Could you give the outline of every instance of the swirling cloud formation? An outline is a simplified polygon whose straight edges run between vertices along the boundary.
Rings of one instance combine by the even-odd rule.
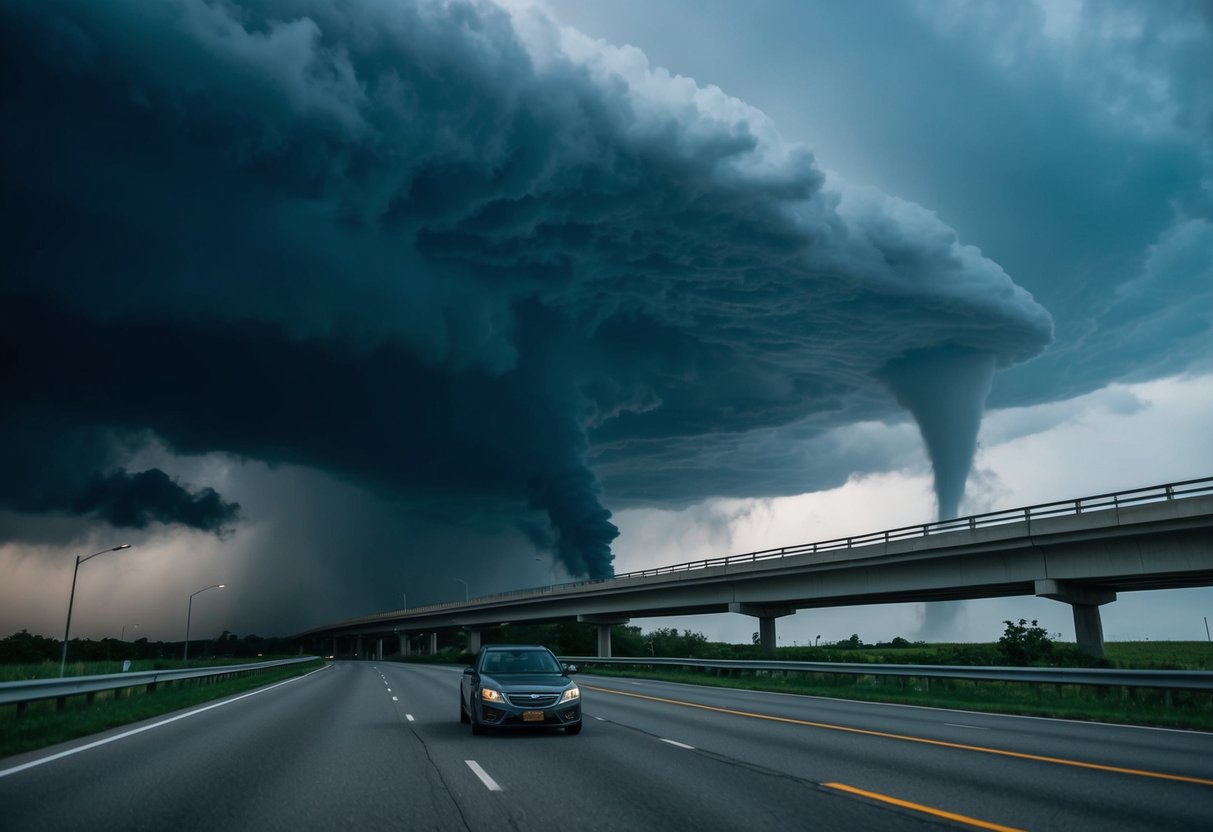
[[[136,0],[13,1],[0,8],[0,175],[5,217],[0,290],[0,366],[3,377],[0,504],[17,511],[87,513],[115,523],[175,522],[213,530],[233,524],[239,508],[211,490],[193,491],[159,471],[127,472],[129,451],[153,440],[181,455],[217,452],[313,467],[405,500],[475,504],[504,524],[520,527],[575,575],[611,574],[612,506],[675,503],[716,495],[775,495],[822,484],[810,461],[783,459],[768,443],[785,431],[805,438],[857,420],[895,417],[899,403],[916,418],[934,463],[941,515],[957,509],[992,373],[1038,355],[1052,339],[1050,315],[989,260],[924,208],[827,176],[806,147],[783,140],[768,117],[722,91],[651,66],[640,51],[598,43],[533,9],[507,10],[486,2]]]

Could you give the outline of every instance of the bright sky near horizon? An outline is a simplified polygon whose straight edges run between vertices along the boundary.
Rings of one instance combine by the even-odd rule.
[[[195,630],[282,635],[353,616],[462,597],[593,576],[1213,475],[1213,6],[1183,2],[855,2],[643,0],[259,2],[108,2],[15,0],[0,8],[0,198],[11,221],[0,232],[0,462],[0,630],[61,634],[74,556],[132,542],[81,567],[72,632],[99,639],[137,623],[146,638],[180,639],[189,593],[217,582],[228,587],[195,599]],[[1073,638],[1068,606],[1016,597],[926,609],[920,604],[806,611],[778,622],[781,644],[843,639],[990,640],[1021,616]],[[1204,639],[1213,588],[1125,595],[1101,611],[1108,639]],[[746,642],[755,621],[723,615],[637,621]]]

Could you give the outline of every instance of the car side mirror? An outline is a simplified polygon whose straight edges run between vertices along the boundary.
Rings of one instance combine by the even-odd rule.
[[[564,664],[563,669],[566,674],[573,674],[578,672],[577,666],[572,664]]]
[[[465,667],[462,674],[470,676],[475,674],[474,668],[470,667]]]

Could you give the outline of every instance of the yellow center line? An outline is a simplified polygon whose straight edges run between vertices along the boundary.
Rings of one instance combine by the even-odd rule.
[[[860,789],[840,783],[825,783],[824,787],[841,791],[918,812],[942,818],[983,829],[992,830],[996,832],[1025,832],[1021,829],[988,822],[962,815],[941,810],[873,792]]]
[[[731,709],[636,693],[596,687],[580,683],[580,687],[601,692],[743,717],[903,741],[1061,765],[1092,770],[1209,786],[1213,786],[1213,780],[1204,778],[1149,771],[1066,759],[1007,750],[891,733]]]

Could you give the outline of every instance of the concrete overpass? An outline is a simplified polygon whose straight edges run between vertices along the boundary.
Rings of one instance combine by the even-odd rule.
[[[409,635],[429,633],[432,651],[438,630],[466,629],[470,649],[478,650],[480,629],[500,624],[581,621],[598,625],[598,655],[610,656],[610,627],[636,617],[733,612],[757,617],[762,646],[775,650],[775,620],[801,609],[897,602],[921,602],[1035,595],[1071,605],[1079,647],[1095,656],[1104,654],[1100,606],[1115,601],[1118,592],[1213,585],[1213,477],[992,513],[852,537],[699,561],[620,575],[613,578],[556,585],[362,617],[312,629],[296,637],[322,650],[330,638],[355,638],[361,647],[372,639],[382,654],[382,639],[397,635],[402,653],[409,652]]]

